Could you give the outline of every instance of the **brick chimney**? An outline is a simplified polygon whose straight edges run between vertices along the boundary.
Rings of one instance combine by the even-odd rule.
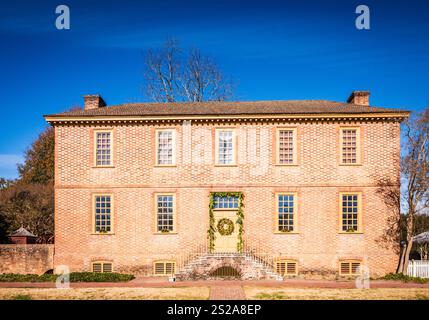
[[[358,105],[362,105],[369,106],[369,101],[370,91],[353,91],[349,98],[348,98],[347,102],[353,104]]]
[[[85,95],[84,98],[84,109],[87,110],[95,109],[99,108],[107,106],[106,105],[106,104],[102,97],[99,95]]]

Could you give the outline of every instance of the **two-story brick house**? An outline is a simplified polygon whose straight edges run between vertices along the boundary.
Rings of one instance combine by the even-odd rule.
[[[196,271],[206,274],[233,261],[237,272],[249,274],[249,267],[261,268],[258,264],[244,266],[241,256],[258,256],[265,266],[271,266],[280,274],[302,275],[311,274],[349,275],[356,273],[359,265],[367,266],[371,274],[384,274],[396,270],[397,253],[382,241],[391,212],[377,193],[376,179],[384,177],[399,181],[400,123],[409,112],[369,106],[369,92],[357,91],[352,94],[347,103],[318,100],[289,101],[175,103],[141,103],[106,106],[101,96],[85,96],[85,109],[45,116],[46,120],[55,127],[55,266],[68,265],[72,271],[123,272],[163,275],[180,271],[197,272],[184,265],[192,260],[207,256],[205,263],[212,269]],[[261,277],[260,271],[248,277]]]

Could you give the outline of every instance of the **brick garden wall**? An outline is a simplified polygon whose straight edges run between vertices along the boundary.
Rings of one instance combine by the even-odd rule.
[[[0,246],[0,273],[36,274],[42,274],[49,270],[53,269],[54,245],[48,244],[29,244],[25,245],[19,244],[4,244]]]
[[[246,237],[255,244],[262,243],[275,256],[298,260],[300,273],[337,273],[339,259],[360,259],[368,266],[372,275],[394,272],[398,258],[391,246],[382,240],[391,213],[376,193],[376,181],[380,176],[396,180],[399,173],[399,123],[385,121],[365,122],[349,122],[258,123],[248,124],[152,125],[143,124],[98,126],[84,125],[62,126],[56,127],[56,191],[55,236],[56,246],[55,265],[66,264],[74,271],[90,271],[91,261],[104,260],[113,261],[114,270],[137,273],[151,270],[153,261],[160,259],[174,259],[182,252],[191,250],[207,240],[209,193],[215,191],[241,191],[245,194],[244,227]],[[339,234],[339,192],[362,191],[363,209],[363,234]],[[298,193],[298,232],[294,234],[274,234],[275,192],[293,191]],[[155,234],[154,195],[158,192],[176,192],[177,234]],[[108,235],[92,234],[92,197],[93,193],[111,193],[114,200],[114,234]],[[221,167],[214,166],[214,129],[224,127],[237,128],[237,166]],[[298,166],[275,166],[275,133],[277,127],[296,127],[298,140]],[[343,166],[339,164],[339,129],[343,126],[361,127],[362,164],[357,166]],[[175,128],[177,132],[176,153],[177,167],[155,167],[155,128]],[[95,129],[113,129],[114,145],[113,168],[94,168],[93,163],[93,131]]]

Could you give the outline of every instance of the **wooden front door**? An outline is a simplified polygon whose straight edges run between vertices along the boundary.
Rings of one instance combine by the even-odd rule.
[[[215,252],[237,252],[238,232],[239,227],[237,223],[237,210],[215,210],[214,213],[216,233],[215,234]],[[219,228],[224,229],[219,231]]]

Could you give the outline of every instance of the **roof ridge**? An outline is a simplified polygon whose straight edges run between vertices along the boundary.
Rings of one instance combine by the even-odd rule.
[[[146,102],[133,102],[110,105],[107,105],[107,107],[115,106],[128,105],[177,105],[190,104],[194,105],[201,104],[226,104],[231,103],[235,104],[240,103],[270,103],[305,102],[325,102],[343,104],[348,104],[345,102],[339,102],[331,100],[323,99],[292,99],[288,100],[248,100],[226,101],[185,101],[163,102],[154,102],[150,101]]]
[[[402,110],[371,106],[359,105],[342,102],[338,102],[326,100],[307,99],[309,100],[271,100],[249,101],[219,101],[163,103],[159,102],[139,102],[119,104],[84,110],[75,110],[46,116],[48,117],[65,117],[80,116],[84,117],[107,116],[166,116],[170,117],[179,116],[222,116],[241,115],[244,117],[252,115],[285,115],[290,114],[296,115],[300,114],[304,115],[313,114],[358,114],[397,113],[402,113],[407,112]]]

